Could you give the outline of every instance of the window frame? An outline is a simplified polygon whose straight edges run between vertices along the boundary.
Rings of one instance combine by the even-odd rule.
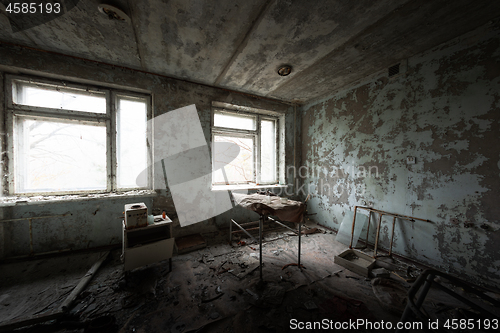
[[[152,154],[152,129],[149,121],[152,116],[152,99],[150,94],[133,92],[121,89],[102,87],[93,85],[81,84],[58,80],[54,80],[30,76],[14,75],[5,75],[5,100],[7,144],[6,162],[7,170],[7,183],[3,191],[6,196],[37,196],[83,194],[124,192],[134,190],[147,190],[152,188],[153,181]],[[104,126],[106,127],[106,189],[38,192],[16,192],[16,141],[15,132],[16,120],[20,117],[56,120],[78,124]],[[117,158],[118,151],[117,146],[118,137],[117,128],[117,109],[119,96],[131,99],[143,99],[146,103],[147,138],[146,136],[148,185],[146,187],[118,188],[117,183],[117,175],[118,171]],[[13,97],[17,88],[14,82],[24,82],[30,85],[50,86],[57,89],[79,90],[86,92],[95,92],[103,95],[106,100],[106,113],[100,113],[15,104]]]
[[[280,153],[282,138],[280,127],[284,121],[284,115],[270,111],[262,110],[262,112],[255,111],[238,110],[236,106],[232,109],[226,106],[217,106],[218,102],[214,102],[212,107],[211,118],[211,139],[212,145],[215,141],[215,136],[224,136],[247,137],[253,138],[253,155],[254,159],[253,164],[253,181],[244,182],[214,183],[214,167],[213,162],[215,153],[213,148],[211,153],[212,163],[212,187],[247,185],[276,185],[281,183]],[[275,181],[262,182],[261,175],[261,120],[267,120],[274,121],[275,137]],[[221,127],[214,124],[216,114],[240,115],[254,117],[256,122],[255,130],[250,130]]]

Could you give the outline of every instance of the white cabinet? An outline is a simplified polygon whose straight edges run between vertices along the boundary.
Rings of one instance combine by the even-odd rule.
[[[172,235],[172,221],[167,217],[165,220],[139,228],[127,229],[124,221],[123,224],[123,240],[122,259],[124,263],[124,271],[128,271],[145,265],[169,259],[169,263],[170,271],[172,268],[172,258],[175,241]],[[155,216],[155,220],[161,219],[161,216]]]

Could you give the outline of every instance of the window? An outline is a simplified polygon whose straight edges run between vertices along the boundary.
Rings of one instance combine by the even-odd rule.
[[[147,147],[148,134],[146,126],[150,111],[150,97],[148,96],[114,90],[57,83],[40,80],[36,81],[20,77],[11,76],[7,79],[10,90],[7,100],[9,143],[9,194],[47,194],[78,193],[91,191],[100,192],[135,189],[140,188],[136,183],[137,176],[150,165]]]
[[[279,131],[280,116],[278,115],[242,111],[217,107],[213,109],[212,128],[212,163],[214,171],[212,178],[213,185],[260,184],[277,184],[279,180],[279,158],[278,150],[280,138]],[[227,145],[217,145],[218,142],[229,142],[239,146],[239,152],[237,156],[232,155]]]

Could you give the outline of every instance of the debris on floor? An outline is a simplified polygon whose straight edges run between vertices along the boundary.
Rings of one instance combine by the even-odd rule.
[[[373,278],[386,278],[390,277],[391,272],[388,270],[384,268],[377,268],[371,270],[370,275]]]
[[[178,254],[182,254],[194,251],[200,249],[204,248],[208,245],[207,244],[205,240],[201,234],[192,234],[194,235],[190,235],[178,238],[175,239],[175,243],[177,248],[177,252]]]
[[[385,309],[399,316],[402,314],[407,302],[406,301],[407,293],[409,288],[398,281],[392,279],[379,277],[372,280],[372,284],[373,292],[379,301],[381,306]]]
[[[361,318],[397,322],[406,300],[406,292],[410,284],[392,274],[387,278],[368,279],[335,263],[333,255],[342,253],[346,246],[335,241],[335,235],[328,233],[313,233],[303,238],[301,261],[308,269],[301,269],[289,264],[297,259],[297,240],[283,231],[265,233],[262,252],[264,281],[260,280],[258,272],[259,262],[258,251],[246,246],[230,245],[226,243],[227,232],[222,231],[205,236],[207,247],[174,256],[172,272],[166,260],[124,273],[119,249],[111,252],[110,257],[69,307],[68,312],[59,319],[22,328],[19,333],[44,332],[91,332],[90,328],[98,332],[186,332],[202,330],[206,332],[262,332],[266,331],[285,332],[289,330],[291,318],[306,321],[327,319],[342,321]],[[51,272],[55,265],[38,266],[34,260],[28,268],[39,273],[35,281],[16,282],[16,278],[25,274],[19,264],[10,276],[0,275],[0,305],[10,319],[20,318],[23,313],[19,308],[32,309],[32,315],[43,314],[57,306],[68,296],[91,265],[100,257],[96,254],[88,254],[83,257],[73,256],[50,259],[59,265],[67,261],[68,270],[72,270],[76,260],[87,263],[79,274],[69,275],[69,279]],[[416,267],[391,258],[379,258],[371,273],[384,276],[389,271],[404,275],[416,275],[419,271]],[[458,311],[461,316],[472,315],[467,310],[438,298],[430,300],[433,305],[425,310],[436,312],[442,316],[449,316]],[[35,289],[22,284],[40,282]],[[386,305],[391,303],[397,310]]]

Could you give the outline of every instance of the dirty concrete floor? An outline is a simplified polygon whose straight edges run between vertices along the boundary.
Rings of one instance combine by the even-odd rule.
[[[0,266],[0,324],[19,318],[25,318],[44,313],[62,303],[98,258],[98,253],[66,256],[48,259],[19,262]]]
[[[320,321],[324,319],[343,322],[361,318],[372,321],[398,322],[402,308],[382,306],[374,293],[371,281],[334,263],[334,257],[348,247],[335,241],[335,234],[320,228],[321,232],[302,236],[302,273],[295,265],[282,269],[285,265],[297,262],[297,237],[288,231],[273,231],[265,233],[263,249],[263,271],[264,283],[260,283],[258,264],[258,245],[250,244],[250,239],[245,238],[246,245],[238,246],[236,240],[229,246],[227,229],[204,236],[209,246],[201,250],[173,257],[173,271],[169,272],[168,260],[123,274],[119,250],[114,250],[92,281],[75,301],[69,314],[57,322],[50,322],[20,329],[19,332],[185,332],[290,332],[290,320],[307,321]],[[62,258],[45,259],[43,263],[29,262],[39,268],[39,275],[49,274],[53,282],[54,294],[68,283],[66,278],[53,270],[54,262],[69,271],[74,264],[73,273],[82,276],[82,268],[91,266],[98,254],[89,254]],[[13,295],[19,288],[12,284],[6,288],[2,285],[0,300],[10,293],[10,299],[24,299],[25,315],[35,309],[31,309],[25,292],[18,295]],[[55,300],[47,297],[45,306],[37,305],[38,314],[58,306],[65,298],[60,296]],[[7,309],[14,305],[2,301],[0,312],[0,325],[4,322]],[[23,276],[23,271],[14,272],[9,264],[3,267],[2,271],[8,270]],[[39,289],[34,281],[33,294],[40,294]],[[100,323],[96,323],[97,318],[110,315]],[[89,323],[102,329],[89,330]],[[401,284],[404,292],[409,285]]]

